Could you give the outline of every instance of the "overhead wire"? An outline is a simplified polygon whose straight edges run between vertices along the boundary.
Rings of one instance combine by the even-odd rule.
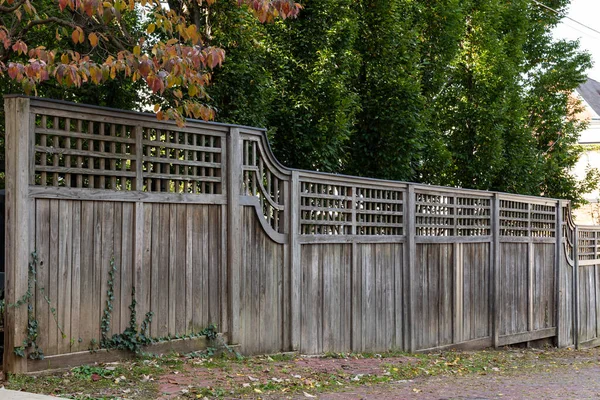
[[[563,14],[557,10],[550,7],[542,3],[537,0],[530,0],[534,3],[542,7],[555,13],[563,18],[570,20],[600,35],[600,31],[587,25],[572,18],[567,15]]]

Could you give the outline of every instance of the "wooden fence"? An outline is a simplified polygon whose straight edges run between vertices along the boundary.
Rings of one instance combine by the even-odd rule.
[[[154,312],[149,334],[156,338],[190,335],[215,322],[230,343],[240,344],[243,353],[252,354],[296,350],[302,353],[402,350],[413,351],[449,348],[499,346],[551,338],[560,346],[590,346],[600,343],[599,232],[573,225],[567,201],[284,169],[272,156],[263,130],[239,126],[189,121],[183,129],[150,115],[18,96],[5,97],[7,178],[6,205],[6,300],[13,303],[28,291],[28,266],[35,251],[38,261],[30,315],[24,307],[7,308],[4,371],[19,372],[49,368],[53,360],[86,350],[101,339],[103,314],[107,297],[114,297],[110,334],[122,332],[128,325],[133,287],[139,316]],[[24,341],[28,318],[39,323],[38,343],[46,355],[46,364],[16,356],[12,350]],[[112,263],[117,270],[111,286],[108,282]]]

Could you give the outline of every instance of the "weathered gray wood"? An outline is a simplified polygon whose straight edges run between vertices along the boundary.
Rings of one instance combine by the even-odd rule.
[[[528,257],[527,268],[528,277],[527,278],[527,328],[530,332],[534,330],[534,266],[535,260],[534,250],[534,246],[533,242],[528,244],[527,253]]]
[[[36,200],[36,249],[38,256],[38,261],[36,284],[36,309],[35,313],[39,326],[47,327],[49,322],[49,306],[41,293],[47,290],[49,279],[49,271],[50,267],[49,258],[50,246],[49,242],[50,230],[50,200]],[[46,349],[48,345],[48,329],[41,329],[38,334],[38,338],[37,343],[42,349]]]
[[[573,257],[574,261],[573,274],[573,321],[574,325],[573,332],[573,341],[576,347],[580,349],[580,300],[579,277],[579,248],[578,244],[579,232],[579,228],[575,225],[574,232],[574,253]]]
[[[455,243],[454,246],[454,280],[453,284],[454,292],[454,301],[452,317],[453,325],[453,342],[458,343],[463,341],[464,319],[464,295],[468,298],[470,293],[464,289],[464,268],[463,249],[459,243]]]
[[[50,200],[50,230],[49,261],[48,267],[49,269],[49,278],[48,287],[46,291],[47,298],[56,306],[59,297],[58,275],[59,255],[59,219],[60,213],[59,208],[60,200]],[[51,309],[57,307],[49,305],[48,313],[49,311],[48,340],[48,346],[45,350],[45,354],[52,355],[57,354],[58,340],[59,336],[58,325],[55,320],[55,316],[51,314]],[[98,246],[100,249],[100,244],[95,242]]]
[[[298,222],[299,218],[299,175],[297,171],[292,171],[291,179],[289,208],[290,222],[289,246],[290,248],[290,273],[291,295],[290,301],[291,323],[290,329],[291,331],[291,350],[297,351],[300,346],[300,331],[301,322],[300,318],[301,312],[301,278],[302,274],[301,253],[301,246],[299,242],[299,226]]]
[[[5,272],[6,304],[14,303],[27,291],[28,273],[27,266],[30,258],[29,227],[29,213],[35,212],[28,201],[28,186],[30,178],[30,166],[28,154],[32,145],[30,132],[33,128],[30,124],[30,100],[23,98],[5,98],[6,156],[6,199],[5,208],[6,216],[5,227],[6,239]],[[27,371],[26,361],[16,356],[11,349],[20,345],[25,337],[25,327],[27,323],[27,311],[25,306],[16,308],[7,308],[5,322],[5,341],[4,370],[17,373]]]
[[[60,201],[59,210],[58,263],[57,267],[58,273],[58,292],[55,300],[57,305],[58,315],[58,323],[61,331],[58,336],[58,353],[65,353],[70,351],[70,342],[71,302],[72,298],[71,291],[72,280],[71,276],[72,260],[72,245],[73,241],[72,232],[72,205],[71,201]]]
[[[494,347],[498,347],[501,319],[500,320],[501,298],[501,287],[502,283],[501,276],[501,259],[500,254],[501,250],[500,239],[500,199],[498,194],[495,193],[492,206],[492,235],[493,237],[491,262],[492,264],[492,302],[491,315],[493,323],[492,328],[493,329],[492,338]]]
[[[136,354],[128,351],[99,349],[95,352],[86,351],[74,352],[67,354],[62,354],[46,357],[42,360],[27,360],[27,368],[28,372],[37,372],[70,368],[85,364],[108,363],[135,358]],[[142,351],[147,354],[160,355],[174,353],[186,354],[201,350],[205,350],[208,346],[208,342],[205,336],[201,336],[194,338],[178,339],[154,343],[150,345],[142,347]]]
[[[228,209],[227,232],[227,245],[228,251],[227,268],[229,281],[228,285],[229,299],[228,310],[230,318],[229,325],[231,329],[230,333],[230,337],[233,343],[240,343],[240,321],[242,310],[242,305],[240,301],[240,281],[242,234],[241,219],[241,211],[239,200],[241,189],[241,179],[242,157],[241,142],[238,129],[231,128],[227,140],[227,166],[229,173],[227,179],[227,195]]]
[[[534,340],[541,335],[557,335],[559,345],[570,344],[575,336],[579,346],[593,344],[600,333],[598,234],[591,226],[574,232],[574,256],[566,256],[562,234],[562,203],[549,199],[394,182],[285,169],[273,158],[263,131],[193,122],[181,129],[148,116],[37,100],[26,114],[29,126],[41,124],[27,136],[39,146],[28,145],[26,201],[20,220],[28,221],[28,245],[36,249],[45,266],[38,266],[38,285],[56,305],[60,328],[66,330],[63,338],[45,300],[39,295],[34,299],[36,318],[45,328],[39,339],[48,355],[87,349],[90,339],[99,339],[102,314],[105,306],[109,263],[113,255],[117,266],[111,333],[121,332],[128,322],[131,287],[136,286],[139,321],[147,311],[155,312],[150,334],[157,337],[195,332],[214,322],[248,353],[265,353],[293,349],[305,352],[439,349]],[[82,343],[73,343],[75,336],[82,337]]]
[[[407,311],[406,335],[407,339],[407,348],[413,353],[417,348],[417,341],[416,337],[417,331],[416,315],[417,311],[416,309],[418,292],[417,287],[416,263],[415,259],[416,255],[416,251],[415,238],[416,234],[415,225],[415,196],[414,185],[408,185],[405,204],[406,225],[405,225],[407,241],[406,258],[406,267],[407,285],[404,287],[408,294],[407,302],[408,306]]]
[[[226,204],[226,197],[222,195],[204,194],[164,193],[153,193],[129,191],[117,191],[97,189],[77,188],[51,187],[29,186],[29,196],[33,198],[63,199],[82,200],[125,202],[164,203],[206,204]]]
[[[501,335],[499,338],[499,345],[503,346],[516,343],[520,343],[537,340],[544,338],[556,336],[556,328],[548,328],[515,334],[507,335]]]

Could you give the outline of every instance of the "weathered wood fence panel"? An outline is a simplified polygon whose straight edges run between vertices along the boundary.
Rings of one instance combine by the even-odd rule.
[[[139,323],[147,312],[155,313],[148,333],[156,338],[195,334],[213,322],[231,343],[240,343],[243,353],[254,354],[294,350],[306,353],[401,350],[414,351],[460,347],[496,346],[551,338],[560,346],[600,346],[600,259],[597,229],[573,225],[567,201],[397,182],[285,169],[271,155],[264,131],[246,127],[190,121],[182,129],[171,122],[157,121],[154,115],[119,111],[25,97],[5,97],[7,121],[6,262],[7,303],[14,303],[28,291],[28,264],[36,253],[38,261],[31,316],[40,324],[38,344],[52,361],[89,348],[92,341],[100,342],[107,299],[112,298],[109,335],[122,332],[130,322],[133,289]],[[25,307],[12,307],[6,313],[5,369],[13,373],[45,368],[39,361],[25,360],[11,350],[23,343],[28,316]],[[112,265],[116,274],[109,285]]]
[[[600,246],[598,242],[600,238],[600,232],[596,229],[592,227],[577,227],[576,230],[577,243],[575,249],[577,257],[575,265],[576,275],[575,286],[574,290],[575,296],[576,317],[577,319],[575,340],[578,347],[586,348],[600,345],[600,272],[599,268]]]
[[[492,278],[490,243],[467,243],[458,245],[457,286],[458,290],[456,304],[458,309],[457,320],[456,343],[478,339],[491,338],[492,332],[492,316],[490,312],[490,306],[493,301]],[[462,327],[459,321],[463,322]]]
[[[283,245],[272,241],[265,233],[256,216],[256,210],[252,207],[244,207],[243,216],[243,230],[242,263],[239,298],[242,313],[240,324],[242,352],[249,354],[261,354],[278,352],[286,350],[283,345],[284,334],[288,332],[283,323],[283,315],[289,311],[284,307],[283,298],[284,285],[283,281],[284,269],[286,265],[283,253]]]

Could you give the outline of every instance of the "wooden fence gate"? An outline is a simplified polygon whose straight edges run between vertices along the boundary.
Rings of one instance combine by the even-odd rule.
[[[273,158],[263,129],[188,120],[183,129],[145,114],[18,96],[6,96],[6,302],[14,303],[32,289],[31,307],[8,307],[6,316],[5,371],[22,372],[51,368],[55,363],[85,351],[104,334],[121,333],[128,325],[133,292],[139,317],[150,311],[155,314],[148,332],[154,339],[190,335],[215,322],[230,343],[239,343],[244,353],[253,354],[295,350],[304,353],[401,350],[414,351],[449,348],[497,346],[552,338],[560,346],[592,346],[600,343],[598,230],[572,224],[568,202],[560,200],[363,178],[287,169]],[[18,357],[14,351],[25,341],[28,320],[36,320],[40,329],[37,343],[47,357],[42,361]],[[113,299],[109,332],[103,323],[106,300]],[[35,281],[28,265],[35,261]]]

